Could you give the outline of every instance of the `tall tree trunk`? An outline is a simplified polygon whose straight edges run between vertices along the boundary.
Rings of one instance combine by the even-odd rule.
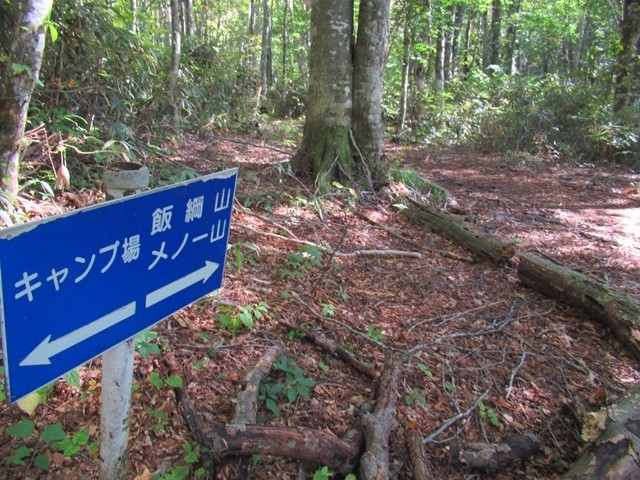
[[[328,190],[334,178],[351,180],[354,167],[354,160],[351,152],[349,135],[351,127],[352,101],[352,65],[351,46],[353,31],[353,5],[351,1],[339,0],[314,0],[311,12],[310,81],[307,111],[302,142],[292,161],[292,166],[298,173],[311,175],[315,178],[317,187],[322,191]]]
[[[364,166],[368,165],[370,170],[366,173],[372,175],[369,180],[377,181],[381,180],[382,174],[379,170],[384,134],[384,129],[382,107],[382,98],[383,76],[385,66],[389,27],[390,0],[369,0],[361,2],[358,23],[358,33],[354,60],[353,87],[353,102],[352,125],[355,141],[363,157]]]
[[[52,0],[23,0],[19,19],[16,26],[9,54],[10,58],[3,73],[3,80],[0,84],[0,110],[4,119],[0,122],[0,187],[8,194],[11,199],[15,198],[18,192],[20,142],[24,133],[31,96],[40,71],[45,43],[45,22],[52,8]]]
[[[464,15],[464,5],[460,4],[454,6],[453,21],[453,26],[451,36],[451,50],[450,48],[449,74],[448,78],[451,79],[457,75],[459,70],[459,63],[460,39]]]
[[[436,40],[435,57],[434,68],[436,92],[442,93],[444,90],[445,77],[444,72],[444,45],[443,45],[445,37],[444,32],[444,26],[439,26]]]
[[[256,26],[257,22],[258,12],[257,0],[250,0],[249,23],[248,27],[248,31],[250,36],[254,36],[256,33]]]
[[[618,114],[628,115],[632,118],[637,120],[639,116],[640,92],[640,0],[624,0],[623,19],[620,24],[622,49],[619,54],[617,65],[618,73],[616,81],[614,111]]]
[[[287,112],[287,98],[288,94],[287,77],[287,40],[288,35],[287,24],[288,14],[290,6],[290,0],[286,0],[284,3],[283,16],[282,43],[282,60],[281,64],[282,86],[281,85],[282,91],[281,97],[282,107],[281,116],[284,118]]]
[[[133,33],[137,33],[137,15],[138,11],[137,0],[129,0],[131,14],[130,31]]]
[[[403,36],[402,73],[401,94],[399,112],[395,131],[395,135],[399,136],[405,128],[407,114],[409,87],[409,77],[411,57],[412,31],[413,1],[410,1],[406,8],[405,17],[405,22]]]
[[[179,131],[180,125],[180,103],[177,97],[179,71],[180,69],[181,47],[181,33],[180,10],[180,0],[171,0],[171,32],[172,48],[171,65],[169,74],[168,95],[169,103],[172,110],[172,122],[175,129]]]
[[[500,65],[500,41],[501,31],[502,9],[501,0],[492,0],[492,11],[490,32],[491,36],[490,45],[490,65]]]
[[[507,21],[509,22],[506,30],[503,60],[503,64],[506,72],[510,74],[517,72],[516,50],[518,29],[517,31],[517,15],[520,9],[521,0],[514,0],[511,4],[509,8]]]
[[[184,12],[185,36],[189,37],[193,36],[194,31],[193,10],[193,0],[184,0],[183,6]]]
[[[271,39],[271,17],[270,13],[269,0],[263,0],[263,24],[262,33],[261,56],[260,68],[261,82],[261,95],[265,96],[272,82],[272,62]]]

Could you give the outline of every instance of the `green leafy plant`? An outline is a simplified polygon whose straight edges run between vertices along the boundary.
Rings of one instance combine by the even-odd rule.
[[[502,426],[499,420],[497,414],[493,408],[486,406],[482,400],[479,400],[477,404],[478,408],[478,414],[482,421],[487,422],[496,427]]]
[[[280,410],[277,403],[283,395],[291,403],[295,401],[300,397],[306,399],[310,399],[310,389],[317,383],[313,380],[305,376],[305,371],[300,367],[296,365],[294,361],[285,355],[283,355],[273,364],[274,370],[284,373],[284,381],[276,382],[265,380],[261,382],[259,394],[259,399],[265,402],[265,405],[275,416],[280,417]]]
[[[145,330],[136,335],[135,340],[135,345],[138,349],[140,354],[144,359],[148,358],[151,354],[160,354],[161,350],[159,344],[158,333],[152,330]]]
[[[45,425],[34,445],[33,443],[36,430],[35,424],[30,419],[25,419],[8,427],[6,431],[14,439],[22,443],[12,453],[4,458],[3,462],[9,465],[25,465],[28,460],[39,469],[44,471],[48,470],[50,463],[50,454],[49,449],[53,449],[68,458],[73,456],[85,449],[96,451],[97,443],[90,444],[90,436],[87,430],[82,427],[69,436],[58,423]],[[41,453],[35,453],[40,450],[46,450]]]
[[[231,332],[234,337],[239,329],[244,326],[250,331],[254,331],[255,322],[261,319],[266,314],[268,314],[268,308],[265,302],[262,301],[257,304],[247,306],[243,306],[239,308],[226,305],[222,305],[218,307],[218,315],[220,327]]]
[[[251,253],[260,254],[260,247],[253,243],[236,243],[234,244],[229,244],[228,248],[231,252],[233,256],[235,266],[238,272],[242,271],[245,264],[254,265],[257,263],[254,257]],[[245,250],[249,251],[250,253],[245,253]]]
[[[432,379],[434,378],[434,374],[430,371],[426,365],[422,363],[418,363],[417,367],[418,367],[419,370],[429,378]]]
[[[183,378],[177,375],[171,375],[163,379],[158,372],[154,371],[150,373],[149,378],[150,383],[155,387],[159,389],[163,387],[165,384],[173,388],[182,388],[183,384]]]
[[[367,335],[373,340],[377,342],[378,342],[382,341],[385,337],[384,333],[382,328],[379,328],[374,325],[368,325],[367,330]]]
[[[282,277],[289,278],[298,278],[307,274],[310,269],[320,266],[322,263],[323,251],[316,247],[303,244],[297,252],[292,252],[287,255],[286,268],[281,268],[277,271]]]
[[[167,413],[162,410],[152,409],[148,409],[147,412],[153,417],[157,420],[157,423],[152,426],[153,429],[157,431],[163,430],[168,424]]]
[[[418,389],[412,388],[410,393],[405,396],[405,402],[408,406],[412,406],[417,403],[422,406],[426,408],[426,399]]]

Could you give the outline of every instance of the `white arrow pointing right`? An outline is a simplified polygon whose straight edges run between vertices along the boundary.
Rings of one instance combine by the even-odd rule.
[[[207,261],[205,261],[205,266],[170,283],[148,294],[146,298],[145,306],[148,308],[185,289],[201,281],[203,283],[207,281],[219,267],[218,263]]]

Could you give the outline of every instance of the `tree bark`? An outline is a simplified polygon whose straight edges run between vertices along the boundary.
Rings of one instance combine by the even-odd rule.
[[[595,440],[587,450],[585,454],[578,459],[564,476],[565,480],[635,479],[640,478],[640,464],[638,460],[640,453],[640,386],[636,386],[630,391],[616,404],[593,415],[591,425],[583,425],[583,438],[587,429],[594,429],[600,433],[595,435]]]
[[[316,179],[316,185],[320,191],[330,190],[332,180],[352,181],[355,162],[351,153],[350,138],[352,103],[352,82],[353,66],[351,52],[351,45],[353,30],[353,2],[341,0],[315,0],[311,12],[310,82],[309,91],[309,98],[302,142],[292,161],[293,169],[302,175],[310,175]]]
[[[376,182],[382,180],[382,174],[379,170],[384,134],[382,103],[383,74],[386,61],[389,24],[390,0],[370,0],[361,2],[358,20],[358,30],[353,69],[353,101],[352,124],[353,134],[364,164],[369,166],[370,181]]]
[[[21,13],[17,22],[6,66],[0,86],[0,110],[4,119],[0,122],[0,188],[8,194],[10,200],[15,199],[18,189],[20,142],[24,133],[31,96],[39,75],[45,43],[45,22],[51,10],[53,0],[22,0]]]
[[[640,301],[600,281],[550,261],[531,254],[526,253],[519,256],[518,275],[522,283],[551,297],[560,299],[571,305],[581,309],[594,319],[611,329],[616,337],[629,351],[636,359],[640,360]]]

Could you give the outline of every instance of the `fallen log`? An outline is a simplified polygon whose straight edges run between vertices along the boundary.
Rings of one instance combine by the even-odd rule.
[[[389,435],[397,423],[395,417],[395,401],[402,360],[398,353],[387,353],[385,360],[385,367],[376,388],[376,405],[373,413],[365,413],[362,419],[366,449],[360,459],[359,479],[364,480],[384,480],[389,478]]]
[[[451,461],[454,466],[465,467],[470,469],[490,471],[499,469],[515,461],[527,459],[539,451],[539,445],[527,437],[522,435],[515,435],[508,438],[502,443],[497,444],[481,442],[474,442],[464,445],[455,445],[451,451]]]
[[[351,437],[344,440],[319,430],[302,427],[290,427],[251,425],[215,424],[206,432],[204,446],[216,457],[233,456],[249,456],[254,454],[275,456],[308,462],[316,465],[327,466],[333,471],[343,474],[351,472],[358,460],[361,450],[360,438],[355,434]]]
[[[515,243],[475,230],[471,225],[464,223],[453,215],[448,214],[421,203],[408,197],[404,197],[412,207],[405,211],[410,218],[427,225],[433,232],[459,244],[475,254],[498,263],[509,263],[515,254]]]
[[[633,479],[640,479],[640,414],[640,384],[624,395],[619,402],[590,416],[590,420],[584,423],[582,429],[583,440],[595,439],[583,455],[575,462],[564,476],[565,480]]]
[[[640,360],[640,301],[635,298],[600,281],[548,260],[529,253],[520,254],[517,272],[522,283],[550,297],[558,299],[582,310],[595,320],[608,327],[636,359]]]

